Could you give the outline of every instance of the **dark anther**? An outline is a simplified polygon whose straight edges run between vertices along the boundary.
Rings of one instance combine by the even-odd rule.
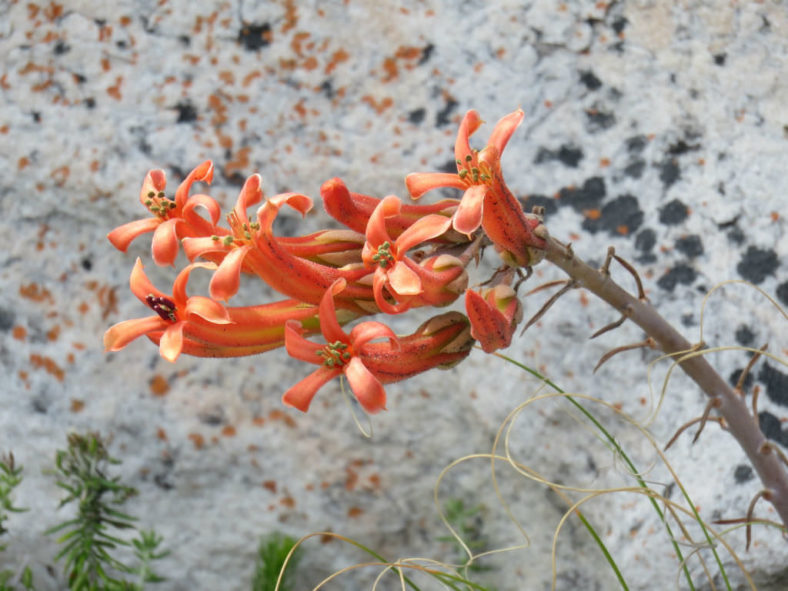
[[[165,297],[159,297],[149,294],[146,298],[147,305],[157,313],[164,321],[176,322],[176,317],[175,313],[176,309],[175,303]]]

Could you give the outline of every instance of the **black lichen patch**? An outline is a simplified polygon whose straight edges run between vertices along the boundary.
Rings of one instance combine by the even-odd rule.
[[[439,111],[436,115],[436,121],[435,123],[436,127],[442,127],[448,125],[451,121],[450,117],[459,104],[457,101],[450,97],[446,101],[444,108]]]
[[[788,446],[788,433],[783,432],[780,419],[768,411],[761,411],[758,415],[760,429],[767,438],[779,443],[784,446]]]
[[[664,290],[672,292],[675,288],[677,284],[682,284],[689,285],[696,279],[697,273],[695,269],[684,263],[679,263],[657,280],[657,285]]]
[[[676,240],[675,247],[678,251],[690,258],[694,258],[703,254],[704,252],[702,241],[699,235],[687,235]]]
[[[638,229],[643,221],[644,214],[640,209],[636,198],[631,195],[623,195],[603,205],[599,216],[595,219],[588,217],[583,221],[583,228],[591,232],[596,232],[600,230],[604,230],[611,234],[618,235],[626,235]]]
[[[615,114],[611,112],[606,112],[595,107],[586,110],[587,122],[587,128],[590,133],[592,133],[608,129],[616,124],[616,119]]]
[[[603,177],[591,177],[585,181],[581,188],[564,188],[559,191],[559,205],[568,205],[580,212],[587,210],[597,209],[606,195],[606,189]]]
[[[740,345],[745,346],[750,346],[754,343],[755,335],[750,328],[746,325],[742,324],[736,330],[734,335],[736,340]]]
[[[14,324],[14,320],[15,316],[11,310],[3,308],[0,308],[0,331],[6,332],[12,328]]]
[[[720,66],[724,66],[726,61],[727,55],[726,53],[720,53],[713,56],[714,62],[716,65]]]
[[[776,291],[776,295],[778,299],[783,305],[788,306],[788,280],[778,285]]]
[[[555,213],[558,209],[556,199],[541,195],[530,195],[520,200],[524,210],[529,213],[534,206],[543,207],[544,209],[545,217]]]
[[[584,155],[581,149],[577,147],[569,145],[563,145],[556,151],[550,150],[546,148],[540,148],[534,161],[537,164],[552,160],[557,160],[569,167],[576,168],[581,160],[583,159]]]
[[[738,383],[745,368],[740,368],[735,370],[730,374],[729,378],[729,382],[732,387],[735,387]],[[743,382],[742,387],[742,392],[748,392],[752,386],[754,379],[752,373],[748,373]]]
[[[271,40],[271,25],[267,23],[252,23],[244,25],[239,32],[237,40],[247,51],[258,51],[262,48],[270,44]]]
[[[758,380],[764,384],[767,396],[773,403],[783,406],[788,406],[788,376],[770,365],[769,363],[764,363],[758,375]]]
[[[639,179],[642,175],[646,165],[645,161],[641,159],[638,159],[631,162],[624,168],[623,172],[628,176],[635,179]]]
[[[434,44],[429,43],[421,49],[421,56],[418,62],[418,65],[425,63],[429,60],[433,53],[435,48]]]
[[[57,55],[62,55],[69,52],[71,48],[62,40],[58,40],[54,45],[53,52]]]
[[[677,199],[675,199],[670,202],[660,209],[659,216],[659,221],[666,225],[677,225],[684,221],[688,216],[689,212],[688,208],[684,203]]]
[[[695,144],[689,145],[685,140],[681,139],[676,142],[668,147],[668,153],[673,156],[681,155],[691,151],[695,151],[700,148],[700,144]],[[695,137],[697,137],[697,134],[689,134]]]
[[[93,264],[91,259],[92,258],[86,257],[82,259],[80,263],[82,267],[85,271],[88,271],[92,270]]]
[[[611,26],[616,34],[621,34],[624,29],[628,23],[628,21],[625,17],[619,16],[613,21]]]
[[[741,464],[736,467],[734,471],[734,479],[737,484],[742,484],[751,480],[755,477],[751,466],[745,464]]]
[[[83,100],[85,105],[88,109],[92,109],[95,108],[96,103],[94,98],[90,97],[89,97]]]
[[[426,114],[426,108],[418,108],[413,110],[408,113],[408,121],[416,125],[422,123],[425,118]]]
[[[178,103],[173,107],[178,113],[176,123],[189,123],[198,119],[198,115],[196,108],[189,101],[183,101]]]
[[[674,184],[681,176],[680,168],[676,159],[673,158],[666,159],[658,165],[659,171],[659,177],[662,182],[664,187],[667,188]]]
[[[778,265],[778,261],[776,253],[772,250],[768,249],[761,249],[750,245],[745,253],[737,267],[738,273],[745,279],[755,284],[759,284],[765,280],[767,276],[773,275]]]
[[[635,248],[643,252],[650,252],[654,247],[656,243],[656,234],[653,229],[647,228],[637,234],[635,241]]]
[[[599,89],[602,85],[601,80],[590,70],[580,71],[580,80],[589,90],[593,91]]]
[[[627,139],[625,144],[628,151],[632,154],[638,154],[642,152],[649,141],[645,135],[636,135],[638,136],[633,136]]]

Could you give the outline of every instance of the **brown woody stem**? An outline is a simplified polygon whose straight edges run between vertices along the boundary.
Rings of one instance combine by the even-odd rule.
[[[652,305],[635,297],[623,289],[608,276],[577,258],[570,247],[552,238],[547,238],[546,259],[561,269],[580,287],[588,290],[620,312],[628,314],[628,318],[654,339],[661,350],[677,358],[680,368],[712,399],[719,399],[718,412],[724,419],[728,429],[745,452],[764,485],[765,493],[760,496],[770,501],[779,515],[784,526],[788,527],[788,472],[777,454],[762,452],[767,441],[759,426],[758,418],[751,415],[744,400],[714,369],[702,355],[697,354],[690,343],[663,318]]]

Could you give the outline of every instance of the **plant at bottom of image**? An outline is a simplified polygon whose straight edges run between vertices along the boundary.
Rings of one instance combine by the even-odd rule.
[[[121,532],[135,530],[135,518],[117,509],[138,492],[133,488],[122,484],[119,476],[110,476],[109,467],[121,463],[109,455],[105,443],[98,435],[91,433],[84,435],[73,433],[68,436],[68,448],[56,452],[54,473],[59,487],[66,491],[66,496],[61,500],[60,508],[76,502],[76,516],[49,529],[46,534],[59,534],[56,541],[63,546],[54,559],[64,559],[64,569],[70,591],[142,590],[146,584],[165,581],[152,570],[152,563],[166,556],[169,552],[161,549],[162,538],[153,531],[137,531],[137,537],[131,540],[120,537]],[[136,560],[136,565],[130,566],[117,557],[118,548],[130,548]],[[126,580],[123,575],[133,575],[133,581]]]
[[[22,481],[23,467],[16,464],[12,452],[0,457],[0,537],[9,532],[4,525],[8,518],[10,513],[19,513],[28,509],[15,506],[12,496],[13,491]],[[13,591],[18,588],[29,590],[33,589],[33,578],[32,571],[28,565],[18,571],[6,569],[0,569],[0,591]],[[0,557],[5,550],[6,546],[0,538]],[[16,583],[22,586],[16,588]]]
[[[156,266],[174,265],[181,249],[191,262],[179,270],[167,292],[159,289],[147,278],[141,259],[137,259],[130,274],[130,290],[149,311],[149,316],[121,321],[105,331],[105,350],[117,352],[142,335],[156,343],[163,358],[174,363],[181,354],[218,358],[254,355],[281,348],[313,369],[305,378],[283,391],[282,403],[306,413],[318,391],[335,378],[346,380],[359,406],[368,413],[383,411],[387,402],[385,385],[409,379],[429,370],[451,368],[464,360],[476,345],[489,354],[509,346],[523,318],[523,300],[542,290],[559,287],[523,326],[523,332],[538,322],[562,296],[578,288],[593,293],[619,315],[590,337],[599,337],[630,321],[646,333],[645,340],[616,347],[603,356],[597,367],[615,355],[644,348],[657,349],[688,375],[709,400],[702,416],[690,423],[718,422],[737,440],[763,484],[743,518],[749,535],[759,501],[769,502],[779,518],[778,527],[788,526],[788,458],[767,439],[746,404],[740,386],[732,387],[708,361],[705,345],[693,345],[656,311],[635,268],[610,247],[601,268],[592,267],[577,256],[571,244],[552,237],[542,207],[527,212],[504,180],[500,157],[525,115],[521,108],[499,119],[481,151],[471,147],[470,137],[484,124],[476,110],[469,110],[461,120],[454,148],[456,172],[409,173],[403,180],[412,200],[436,189],[460,190],[460,199],[443,199],[431,204],[413,203],[390,194],[383,198],[352,192],[341,178],[324,181],[320,192],[326,212],[345,227],[298,236],[277,237],[272,230],[279,214],[286,206],[305,216],[314,204],[309,196],[291,191],[265,198],[260,174],[248,176],[223,226],[220,204],[208,195],[190,193],[195,182],[211,183],[215,167],[207,160],[192,170],[169,197],[164,170],[150,170],[144,178],[138,197],[148,215],[109,231],[109,242],[124,253],[141,234],[152,233],[151,257]],[[251,306],[229,305],[241,286],[241,274],[257,276],[284,299]],[[370,316],[407,315],[421,307],[438,313],[408,334],[397,334],[381,320],[363,320]],[[499,256],[501,266],[469,288],[471,266],[490,248]],[[533,266],[549,264],[568,276],[519,294],[523,284],[535,277]],[[212,273],[207,295],[187,295],[190,274],[199,268]],[[597,544],[625,589],[625,578],[592,525],[579,511],[575,512]],[[641,476],[635,490],[648,495],[657,514],[664,517],[656,498]],[[628,275],[637,289],[630,293],[613,279],[612,269]],[[674,535],[668,533],[691,589],[693,585]],[[602,433],[605,428],[584,408],[577,410]],[[620,457],[626,457],[614,439],[603,436]],[[443,309],[462,300],[464,311]],[[627,468],[634,476],[642,473],[629,461]],[[707,545],[713,543],[711,534],[703,527]],[[255,216],[248,209],[260,203]]]
[[[294,538],[280,533],[275,532],[263,537],[259,543],[252,586],[252,591],[292,591],[293,588],[290,583],[291,575],[297,568],[302,556],[302,549],[296,546],[298,541]]]

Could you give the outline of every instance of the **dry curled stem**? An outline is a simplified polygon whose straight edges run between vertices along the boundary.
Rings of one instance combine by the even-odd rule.
[[[720,400],[718,411],[730,432],[736,439],[745,452],[769,494],[765,498],[772,503],[784,525],[788,528],[788,471],[779,456],[773,453],[762,453],[763,446],[767,441],[759,426],[757,419],[752,416],[743,399],[709,363],[703,356],[693,352],[693,346],[647,302],[621,288],[609,275],[590,266],[576,256],[570,247],[552,238],[547,238],[546,259],[569,275],[573,284],[588,290],[623,314],[627,313],[629,319],[646,332],[665,353],[676,357],[681,368],[710,398]]]

